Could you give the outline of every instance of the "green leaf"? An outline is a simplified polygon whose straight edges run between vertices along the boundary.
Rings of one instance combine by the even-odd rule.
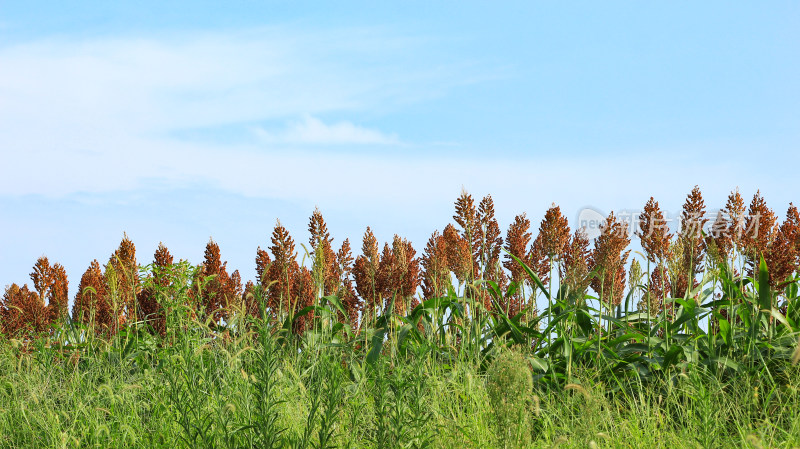
[[[334,295],[330,295],[322,298],[325,301],[330,304],[346,318],[349,317],[338,296]]]
[[[794,280],[794,281],[788,284],[785,288],[785,294],[788,299],[792,300],[797,299],[798,295],[798,291],[799,289],[797,280]]]
[[[737,372],[741,371],[741,366],[736,362],[726,357],[710,357],[708,360],[713,363],[719,364],[720,365],[731,369]]]
[[[731,326],[728,320],[722,317],[722,316],[715,312],[718,317],[718,323],[720,330],[720,335],[727,346],[731,346]]]
[[[684,351],[682,346],[676,345],[672,345],[667,353],[665,354],[662,366],[662,370],[667,370],[670,366],[680,361],[681,356],[684,356]]]
[[[537,275],[534,273],[530,267],[517,257],[506,250],[504,250],[507,254],[511,256],[516,262],[522,266],[523,270],[527,273],[530,278],[536,285],[540,289],[547,299],[550,299],[550,295],[548,291]]]
[[[761,311],[768,311],[772,309],[772,292],[769,283],[769,274],[767,265],[763,256],[763,254],[760,259],[759,270],[759,283],[758,287],[759,303],[759,307]]]
[[[376,331],[372,338],[372,346],[367,356],[366,360],[369,364],[374,365],[381,353],[383,346],[386,333],[386,329],[384,328],[376,330]]]

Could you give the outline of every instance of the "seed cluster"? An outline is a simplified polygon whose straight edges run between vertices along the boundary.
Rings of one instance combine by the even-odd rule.
[[[768,267],[771,288],[781,288],[789,282],[800,264],[800,213],[791,203],[781,224],[758,191],[747,209],[737,188],[711,222],[699,187],[695,187],[686,199],[680,215],[680,231],[672,235],[658,202],[651,196],[638,217],[633,233],[641,241],[646,271],[636,259],[629,265],[631,234],[628,223],[611,213],[600,226],[600,235],[591,243],[584,229],[571,230],[560,208],[554,204],[546,212],[534,237],[527,214],[516,215],[503,238],[490,194],[478,203],[464,190],[455,202],[454,222],[432,233],[420,256],[410,241],[397,235],[381,247],[371,228],[367,227],[362,239],[361,253],[354,258],[349,240],[344,240],[337,251],[320,209],[315,209],[308,223],[310,267],[300,265],[294,240],[279,220],[275,225],[268,250],[256,249],[255,280],[243,284],[238,270],[229,273],[218,244],[211,239],[206,246],[203,263],[195,268],[184,285],[174,285],[174,259],[165,246],[160,243],[145,277],[141,278],[134,244],[126,235],[104,266],[93,260],[80,279],[70,318],[108,336],[132,322],[148,322],[156,333],[166,333],[168,312],[181,307],[218,325],[229,321],[239,314],[268,317],[280,321],[297,316],[292,325],[293,332],[301,333],[313,325],[320,298],[336,296],[339,305],[334,312],[338,320],[355,328],[386,313],[406,314],[422,301],[446,295],[450,289],[462,289],[489,313],[498,308],[511,317],[524,313],[523,321],[536,316],[537,289],[557,287],[572,301],[583,301],[590,286],[605,307],[620,306],[625,292],[647,284],[638,307],[654,314],[662,311],[667,297],[681,297],[690,292],[706,267],[739,260],[750,277],[756,273],[762,256]],[[43,257],[37,261],[30,276],[34,287],[7,285],[0,306],[0,327],[6,335],[29,337],[45,331],[68,316],[68,281],[64,267]],[[172,304],[169,291],[184,288],[189,304]],[[517,287],[504,296],[489,295],[487,288],[507,289],[512,282]],[[527,264],[542,283],[534,282],[515,258]]]

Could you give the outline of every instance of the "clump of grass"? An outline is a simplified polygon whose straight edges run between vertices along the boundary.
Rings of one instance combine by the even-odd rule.
[[[487,391],[495,419],[496,433],[501,447],[506,448],[527,447],[531,440],[531,432],[530,411],[533,384],[531,372],[527,362],[520,352],[505,350],[492,362],[487,371]]]

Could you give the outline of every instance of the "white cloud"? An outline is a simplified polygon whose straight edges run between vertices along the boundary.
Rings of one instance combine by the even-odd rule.
[[[399,38],[376,29],[340,30],[311,32],[278,27],[238,32],[88,40],[51,39],[0,47],[0,155],[5,166],[20,167],[0,177],[0,195],[42,194],[58,196],[80,191],[94,192],[136,188],[144,179],[156,177],[179,183],[198,175],[187,163],[202,154],[207,165],[230,156],[231,146],[194,145],[174,137],[187,130],[241,129],[242,135],[254,139],[247,129],[256,123],[287,122],[305,117],[282,132],[261,137],[273,144],[327,145],[341,143],[396,144],[398,137],[344,121],[324,123],[316,117],[328,113],[346,117],[350,112],[390,110],[418,99],[441,95],[459,82],[463,69],[432,67],[419,52],[424,42]]]
[[[348,207],[372,206],[377,212],[412,207],[422,213],[452,202],[463,184],[478,196],[489,192],[510,211],[533,210],[557,201],[571,211],[588,204],[606,209],[642,205],[649,196],[680,199],[697,182],[708,193],[707,204],[719,204],[734,184],[751,180],[740,164],[697,159],[705,148],[656,148],[651,157],[606,154],[573,159],[561,157],[550,148],[531,148],[551,156],[503,158],[494,153],[445,157],[419,151],[411,155],[392,152],[351,153],[319,150],[330,144],[400,144],[397,136],[346,121],[324,122],[317,117],[404,107],[409,102],[444,94],[452,86],[476,77],[474,71],[428,64],[422,55],[423,42],[406,41],[371,30],[354,32],[300,33],[282,28],[235,33],[174,36],[165,38],[64,41],[48,40],[0,48],[0,155],[4,169],[0,181],[0,195],[40,194],[49,196],[139,189],[156,179],[160,184],[184,186],[208,183],[238,194]],[[242,129],[264,121],[290,123],[286,129],[277,131],[255,130],[268,145],[201,143],[177,139],[175,131],[239,125]],[[766,195],[779,201],[788,196],[780,187],[781,177],[754,180]],[[660,182],[656,173],[670,173]],[[663,154],[690,155],[684,159]],[[678,200],[666,207],[680,208]]]
[[[373,144],[382,145],[399,143],[398,137],[394,134],[388,135],[376,130],[357,126],[350,122],[343,121],[328,125],[316,118],[306,114],[302,120],[291,123],[287,129],[277,133],[269,132],[260,127],[256,127],[253,131],[260,142],[268,144],[309,144],[326,145],[349,144]]]

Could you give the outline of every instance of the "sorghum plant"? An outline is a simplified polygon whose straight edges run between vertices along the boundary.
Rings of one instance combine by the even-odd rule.
[[[473,260],[471,256],[469,241],[457,232],[456,228],[452,224],[448,224],[445,228],[442,235],[444,239],[447,252],[447,260],[450,271],[453,272],[460,285],[461,284],[472,282],[472,276],[475,270]]]
[[[544,235],[540,232],[534,240],[529,249],[528,254],[525,260],[528,265],[537,275],[543,284],[547,284],[550,282],[551,274],[551,267],[549,258],[547,255],[546,244],[544,240]]]
[[[451,285],[450,277],[451,273],[448,264],[446,239],[436,231],[430,236],[420,261],[422,269],[422,288],[423,298],[428,299],[441,296],[445,294],[449,285]]]
[[[137,311],[136,298],[139,286],[138,267],[136,259],[134,244],[125,233],[118,248],[110,257],[107,266],[113,267],[115,285],[113,287],[117,294],[119,310],[123,312],[127,320],[137,321]]]
[[[464,189],[455,203],[455,214],[453,218],[457,224],[461,227],[461,236],[466,243],[471,260],[476,251],[473,245],[479,233],[478,228],[479,224],[478,219],[478,214],[474,204],[473,198]],[[478,277],[478,272],[480,267],[474,265],[474,260],[471,261],[469,273],[463,273],[465,276],[465,282],[470,282]],[[444,233],[447,235],[447,228]]]
[[[559,267],[561,271],[560,275],[568,298],[571,298],[573,304],[582,304],[587,290],[591,282],[589,260],[590,255],[588,238],[584,229],[576,229],[564,251],[563,260]]]
[[[315,304],[316,294],[312,271],[305,267],[299,267],[294,277],[292,286],[290,307],[289,312],[291,316],[295,316],[303,309]],[[314,317],[314,311],[299,317],[294,321],[292,329],[295,334],[301,334],[306,330],[311,327]]]
[[[269,267],[266,277],[270,282],[268,290],[268,306],[273,316],[282,321],[285,313],[291,309],[292,305],[296,303],[292,293],[299,268],[294,242],[286,229],[277,221],[271,240],[272,244],[271,249],[273,260]]]
[[[359,316],[363,313],[363,303],[358,297],[353,287],[351,276],[353,269],[353,259],[349,239],[345,239],[336,255],[335,275],[337,280],[337,291],[335,292],[340,299],[343,307],[347,314],[347,318],[352,326],[357,327]]]
[[[313,263],[312,271],[314,276],[314,280],[318,291],[318,296],[325,296],[334,293],[338,287],[339,282],[336,272],[336,255],[332,248],[333,239],[330,236],[325,222],[319,209],[315,210],[310,218],[308,227],[310,235],[309,242],[312,249],[311,256]]]
[[[163,302],[164,298],[158,296],[165,294],[164,290],[170,285],[169,268],[173,265],[174,259],[166,247],[160,242],[158,247],[154,254],[154,259],[152,271],[149,281],[145,283],[146,287],[141,290],[138,296],[138,302],[140,310],[139,317],[150,325],[154,331],[163,336],[166,334],[166,311]]]
[[[728,231],[730,224],[723,211],[719,210],[706,238],[706,245],[707,251],[712,263],[717,264],[727,261],[732,252],[733,244]]]
[[[520,264],[515,261],[512,256],[516,257],[521,260],[525,260],[526,256],[526,252],[531,239],[530,222],[525,213],[516,216],[514,222],[508,227],[505,250],[509,253],[505,257],[503,264],[510,273],[510,279],[519,285],[519,289],[512,297],[508,298],[508,304],[499,304],[506,312],[509,316],[513,316],[517,314],[526,301],[524,287],[526,284],[527,276]]]
[[[670,243],[672,236],[669,232],[667,223],[657,201],[652,197],[648,201],[639,217],[639,225],[636,233],[639,237],[647,260],[655,265],[650,271],[649,284],[657,283],[656,288],[648,288],[638,307],[642,310],[646,310],[652,315],[657,315],[663,307],[663,300],[666,294],[665,280],[667,276],[666,260],[670,258]]]
[[[549,260],[554,261],[559,261],[563,254],[565,248],[569,241],[571,231],[569,227],[567,218],[562,215],[559,207],[553,204],[547,211],[539,226],[539,234],[542,238],[542,250]]]
[[[63,266],[57,263],[51,266],[47,258],[43,256],[38,259],[30,276],[34,287],[40,299],[43,303],[47,300],[47,307],[49,314],[49,321],[56,322],[61,320],[67,315],[68,299],[68,281],[66,272]]]
[[[478,226],[473,246],[474,255],[474,259],[479,268],[478,273],[481,279],[490,280],[496,282],[501,288],[505,288],[505,284],[507,280],[506,276],[500,264],[500,253],[502,249],[503,242],[499,225],[495,217],[494,205],[491,195],[488,195],[483,198],[478,207],[477,213]],[[489,308],[489,302],[485,305]]]
[[[628,235],[627,225],[616,218],[613,212],[607,217],[605,224],[600,225],[601,234],[595,241],[593,250],[589,259],[591,270],[596,271],[596,275],[591,281],[590,285],[600,296],[601,302],[607,306],[618,306],[621,302],[625,285],[626,271],[625,267],[630,250],[625,250],[631,241]]]
[[[766,202],[758,190],[752,199],[744,225],[744,231],[742,236],[743,248],[745,263],[748,269],[748,276],[753,276],[758,270],[759,258],[767,251],[775,236],[777,218],[772,210],[767,206]]]
[[[705,217],[705,205],[699,187],[695,186],[684,203],[681,218],[681,226],[680,233],[678,238],[682,240],[683,256],[679,266],[679,271],[675,273],[676,281],[674,294],[680,297],[684,296],[687,290],[695,286],[695,275],[702,272],[706,249],[705,240],[702,235],[702,230],[708,221]]]
[[[108,289],[105,277],[102,272],[98,261],[94,259],[81,278],[73,305],[72,314],[73,321],[93,326],[97,333],[106,333],[115,332],[118,327],[119,317],[115,317],[108,296]]]
[[[731,239],[731,250],[740,253],[744,251],[744,235],[746,215],[745,217],[746,208],[744,201],[737,188],[729,194],[726,202],[725,211],[727,216],[728,224],[727,236]]]
[[[384,307],[388,308],[394,302],[394,313],[404,315],[419,285],[419,260],[414,257],[416,253],[410,242],[395,235],[391,247],[385,243],[379,266],[378,279],[378,286],[384,300]]]
[[[382,307],[378,282],[378,275],[380,267],[380,258],[377,240],[369,227],[367,227],[363,239],[362,250],[362,254],[356,258],[353,270],[356,286],[356,290],[364,302],[364,310],[371,317],[375,317]]]
[[[797,269],[800,256],[798,249],[800,246],[800,216],[796,207],[790,203],[784,222],[779,226],[773,240],[764,254],[769,271],[770,279],[770,284],[773,288],[782,289]]]
[[[204,261],[198,274],[193,291],[197,294],[200,309],[207,317],[211,317],[216,324],[229,318],[232,307],[238,306],[238,302],[242,295],[241,279],[237,269],[230,276],[227,271],[227,262],[221,262],[219,245],[210,239],[206,247]]]
[[[28,338],[43,332],[50,326],[50,314],[48,309],[43,303],[36,291],[29,290],[27,284],[20,287],[15,283],[5,289],[0,308],[0,323],[3,333],[10,337],[19,337]]]

